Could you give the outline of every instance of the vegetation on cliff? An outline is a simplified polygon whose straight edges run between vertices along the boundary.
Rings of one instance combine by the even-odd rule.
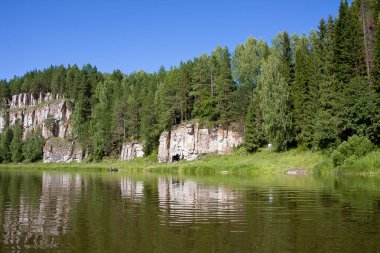
[[[311,31],[309,35],[290,35],[286,32],[279,33],[270,46],[265,42],[251,37],[232,52],[228,48],[219,46],[209,55],[204,54],[168,70],[162,68],[156,73],[149,74],[142,71],[126,75],[116,69],[112,74],[100,73],[95,66],[53,66],[41,71],[36,70],[27,73],[23,76],[0,82],[0,99],[3,107],[3,99],[20,92],[49,92],[62,95],[75,101],[73,117],[73,135],[90,154],[90,158],[99,161],[108,156],[118,156],[123,142],[131,139],[143,141],[146,156],[156,152],[160,133],[180,123],[194,119],[208,125],[227,125],[233,122],[245,125],[246,149],[250,152],[254,152],[267,143],[272,143],[275,151],[284,151],[295,146],[311,150],[327,150],[335,148],[354,135],[367,139],[375,145],[380,144],[380,30],[378,24],[380,0],[354,0],[350,6],[346,0],[342,0],[337,18],[322,19],[316,31]],[[18,162],[27,157],[22,155],[22,141],[6,127],[0,138],[0,156],[2,160]],[[17,124],[12,131],[18,133]],[[10,151],[4,143],[10,143]]]

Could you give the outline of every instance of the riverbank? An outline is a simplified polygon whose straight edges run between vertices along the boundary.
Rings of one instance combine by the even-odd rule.
[[[163,164],[156,162],[155,158],[141,158],[129,161],[106,160],[100,163],[91,163],[45,164],[41,163],[21,164],[1,164],[0,168],[7,168],[14,169],[18,168],[33,169],[62,170],[72,170],[87,169],[103,171],[111,167],[118,168],[122,171],[133,172],[168,173],[196,175],[211,175],[220,173],[224,174],[243,175],[258,175],[285,174],[289,171],[294,170],[304,171],[308,174],[327,175],[380,175],[380,151],[376,150],[343,166],[334,167],[333,163],[329,156],[320,152],[305,151],[300,149],[295,149],[281,153],[263,151],[255,154],[248,154],[238,151],[230,155],[209,155],[198,161],[183,161],[175,163]]]

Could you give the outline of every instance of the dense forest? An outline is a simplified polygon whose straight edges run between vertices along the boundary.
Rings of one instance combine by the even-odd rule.
[[[95,66],[52,66],[43,70],[34,70],[22,76],[0,82],[0,97],[1,101],[13,94],[47,92],[61,94],[75,101],[73,120],[74,129],[72,138],[77,140],[90,151],[93,160],[100,160],[105,156],[119,156],[121,142],[132,139],[143,141],[146,155],[154,154],[158,146],[158,139],[161,132],[183,122],[195,120],[207,126],[238,124],[245,126],[245,147],[248,152],[254,152],[267,143],[272,143],[275,151],[282,151],[296,146],[316,150],[333,148],[354,135],[367,138],[378,146],[380,139],[380,66],[380,0],[355,0],[351,5],[345,0],[340,3],[339,13],[336,18],[330,17],[321,20],[317,29],[306,35],[290,35],[286,32],[281,32],[272,41],[270,46],[264,41],[249,37],[245,43],[237,46],[232,53],[227,47],[217,47],[210,55],[204,54],[168,70],[161,67],[157,73],[137,72],[127,75],[118,70],[111,73],[100,73]],[[23,142],[20,138],[20,130],[17,124],[13,127],[7,126],[0,137],[0,161],[20,161],[29,154],[35,145],[40,145],[41,140],[32,136]]]

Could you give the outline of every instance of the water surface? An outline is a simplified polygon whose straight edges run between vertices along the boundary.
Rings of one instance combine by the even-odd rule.
[[[91,172],[69,172],[10,170],[0,170],[0,252],[177,252],[380,252],[380,180],[373,178],[324,178],[287,176],[239,178],[229,176],[185,177],[152,175],[148,174],[132,175],[121,173]]]

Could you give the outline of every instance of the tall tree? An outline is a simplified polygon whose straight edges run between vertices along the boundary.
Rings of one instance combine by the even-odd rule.
[[[212,94],[210,86],[211,86],[211,75],[210,60],[205,53],[198,58],[194,59],[194,66],[192,76],[192,90],[190,94],[194,99],[192,114],[192,117],[196,118],[199,120],[209,118],[212,113],[213,106],[212,99]]]
[[[280,151],[286,150],[288,146],[293,140],[293,135],[292,116],[290,98],[290,87],[281,73],[282,63],[279,56],[275,53],[272,53],[269,57],[267,61],[263,64],[262,71],[259,82],[259,87],[260,105],[263,117],[263,128],[269,142],[272,142],[275,150]]]
[[[260,73],[261,66],[264,60],[268,57],[269,53],[269,48],[266,43],[261,40],[259,41],[252,37],[249,37],[245,43],[238,45],[234,52],[233,57],[232,72],[233,70],[233,77],[237,84],[237,90],[236,101],[234,101],[237,110],[241,116],[247,115],[247,109],[249,106],[253,93],[253,89],[257,87],[258,80]]]
[[[213,89],[212,93],[214,93],[215,108],[211,120],[218,121],[223,124],[230,122],[233,120],[234,113],[232,103],[234,94],[234,87],[232,78],[231,67],[231,61],[229,52],[227,47],[217,47],[213,52],[211,56],[211,62],[213,71],[212,76]]]
[[[289,34],[287,32],[278,33],[276,38],[272,40],[273,47],[280,59],[282,64],[281,63],[281,68],[280,70],[282,75],[285,79],[286,82],[290,85],[293,83],[294,79],[294,58],[291,41]]]
[[[336,22],[335,30],[334,53],[334,71],[336,72],[337,78],[340,81],[344,84],[346,84],[353,78],[357,76],[366,76],[366,69],[364,57],[363,35],[359,21],[357,4],[349,7],[347,0],[345,0],[340,3],[339,15]]]
[[[22,145],[22,128],[20,120],[17,120],[14,125],[13,128],[13,135],[12,140],[10,144],[11,158],[13,162],[20,162],[23,160]]]
[[[251,101],[249,105],[248,110],[246,116],[245,124],[244,141],[244,145],[247,151],[252,153],[257,151],[259,147],[264,144],[264,134],[262,126],[263,122],[262,114],[260,106],[259,97],[255,92]]]
[[[98,161],[105,155],[108,155],[110,152],[110,147],[111,143],[109,140],[111,139],[112,119],[112,114],[111,114],[113,89],[116,84],[110,77],[107,77],[105,81],[101,82],[97,85],[96,90],[94,96],[96,100],[96,104],[93,108],[91,118],[90,128],[91,134],[91,146],[93,150],[94,159]]]

